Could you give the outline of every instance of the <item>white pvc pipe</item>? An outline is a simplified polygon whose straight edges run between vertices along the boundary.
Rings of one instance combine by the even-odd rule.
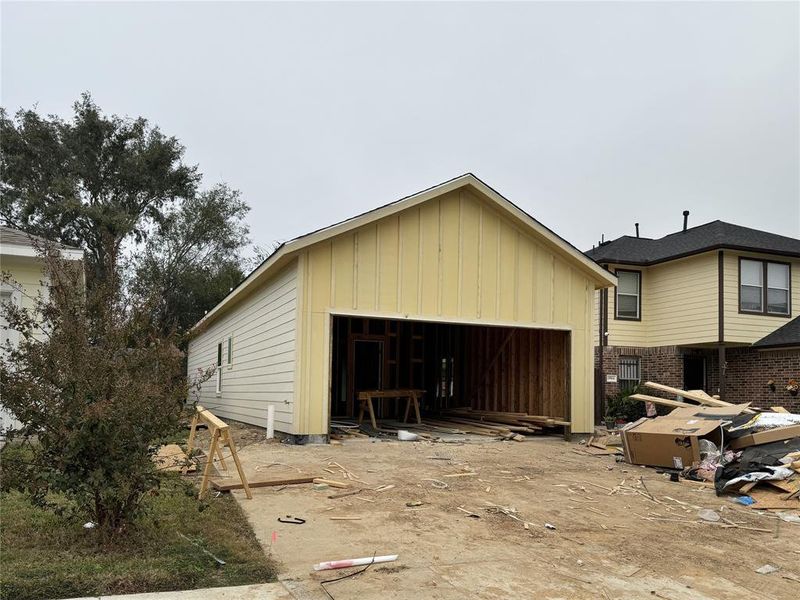
[[[275,409],[274,405],[270,404],[267,409],[267,430],[266,439],[274,439],[274,427],[275,413]]]
[[[389,562],[396,561],[399,555],[386,555],[384,556],[369,557],[354,559],[322,562],[314,565],[313,567],[315,571],[343,568]]]

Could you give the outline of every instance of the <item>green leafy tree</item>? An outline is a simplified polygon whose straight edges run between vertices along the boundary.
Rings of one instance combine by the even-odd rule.
[[[125,297],[115,275],[86,290],[81,263],[63,261],[52,247],[41,253],[50,293],[36,297],[32,309],[6,305],[2,308],[10,327],[22,333],[17,347],[6,346],[0,359],[0,390],[4,404],[23,425],[19,433],[29,448],[24,461],[3,461],[3,485],[16,487],[30,496],[36,504],[75,511],[83,518],[90,518],[109,537],[122,532],[146,507],[145,499],[158,485],[157,471],[151,459],[154,440],[175,432],[193,385],[198,385],[212,373],[198,373],[192,383],[184,376],[183,359],[175,332],[165,333],[151,321],[152,302]],[[61,495],[69,504],[50,504],[52,492]]]
[[[74,115],[69,122],[55,116],[42,117],[34,110],[21,110],[12,117],[0,108],[0,136],[3,140],[0,155],[0,217],[5,224],[56,241],[82,247],[87,251],[87,277],[90,288],[97,279],[102,282],[117,265],[125,241],[142,242],[153,227],[163,222],[165,207],[171,203],[193,197],[200,179],[197,168],[183,164],[184,148],[176,138],[167,136],[143,118],[132,119],[104,115],[87,92],[74,105]]]
[[[250,208],[241,200],[239,192],[224,185],[219,186],[184,201],[179,208],[166,215],[157,231],[149,237],[144,249],[135,262],[135,274],[131,288],[140,297],[158,296],[159,302],[154,308],[154,317],[165,332],[175,327],[180,332],[186,331],[244,278],[240,265],[239,252],[247,242],[248,229],[244,220]]]

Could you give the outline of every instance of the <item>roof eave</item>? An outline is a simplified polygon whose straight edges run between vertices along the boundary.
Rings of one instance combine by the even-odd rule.
[[[668,262],[717,250],[730,250],[796,258],[800,258],[800,253],[789,252],[778,250],[766,250],[758,248],[728,244],[717,244],[700,249],[653,260],[645,261],[639,261],[620,259],[605,256],[594,260],[599,263],[604,264],[621,264],[635,266],[651,266]]]
[[[516,218],[534,230],[565,256],[571,257],[581,265],[583,271],[595,282],[595,289],[613,287],[617,282],[616,276],[608,271],[577,248],[559,236],[471,173],[467,173],[437,185],[333,225],[312,232],[285,243],[252,272],[197,323],[192,327],[191,331],[211,321],[247,289],[289,255],[322,241],[349,232],[370,222],[374,222],[466,186],[470,186],[483,195],[504,208]]]

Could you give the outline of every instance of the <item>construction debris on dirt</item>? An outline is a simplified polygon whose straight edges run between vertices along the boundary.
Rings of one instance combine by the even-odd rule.
[[[512,412],[477,410],[465,407],[442,410],[435,414],[424,417],[421,423],[408,423],[392,420],[381,420],[377,431],[367,423],[360,424],[346,420],[338,420],[331,423],[332,439],[339,440],[355,437],[394,436],[401,440],[429,440],[447,436],[457,436],[469,434],[507,440],[524,441],[526,436],[555,432],[561,432],[566,436],[570,434],[571,422],[559,417],[540,415],[532,415],[521,412]]]
[[[629,463],[664,468],[676,482],[679,477],[689,481],[712,483],[718,495],[733,494],[737,503],[755,510],[800,511],[800,415],[791,413],[782,407],[772,407],[769,411],[753,408],[748,404],[734,405],[700,391],[687,391],[652,382],[645,382],[647,388],[673,395],[672,400],[643,394],[633,394],[630,398],[674,407],[670,413],[653,418],[643,418],[624,426],[620,431],[625,460]]]

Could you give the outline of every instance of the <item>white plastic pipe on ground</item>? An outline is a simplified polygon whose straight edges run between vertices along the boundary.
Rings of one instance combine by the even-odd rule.
[[[345,560],[322,562],[314,565],[313,567],[315,571],[335,569],[381,563],[396,561],[399,555],[386,555],[382,556],[369,557]]]
[[[275,413],[275,409],[274,405],[270,404],[267,410],[267,433],[266,435],[267,439],[274,439],[274,427]]]

